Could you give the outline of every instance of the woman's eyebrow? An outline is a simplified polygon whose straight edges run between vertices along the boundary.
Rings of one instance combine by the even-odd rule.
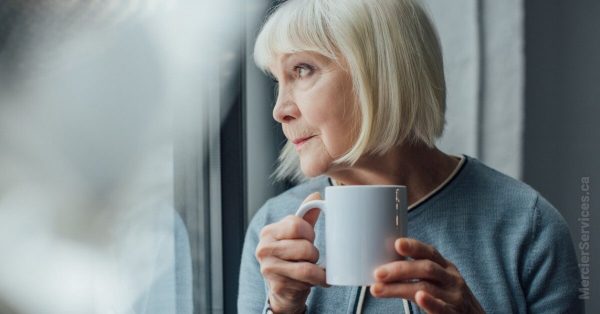
[[[315,57],[310,54],[311,53],[303,52],[289,52],[291,53],[286,53],[282,54],[277,62],[285,67],[286,63],[290,62],[290,58],[293,62],[294,59],[299,58],[309,58],[315,60]],[[266,68],[264,71],[268,77],[269,76],[272,79],[276,81],[277,81],[277,78],[269,68]]]

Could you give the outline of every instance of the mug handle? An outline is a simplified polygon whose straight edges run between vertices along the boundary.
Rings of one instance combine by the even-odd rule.
[[[299,217],[303,218],[306,213],[310,210],[314,208],[319,208],[324,214],[326,210],[326,204],[324,200],[313,200],[308,202],[301,205],[297,211],[295,215]],[[326,268],[325,260],[323,259],[321,263],[316,263],[321,267]]]
[[[326,205],[324,200],[313,200],[308,202],[301,205],[297,211],[295,215],[299,217],[303,218],[306,213],[311,209],[315,208],[319,208],[321,211],[325,212]]]

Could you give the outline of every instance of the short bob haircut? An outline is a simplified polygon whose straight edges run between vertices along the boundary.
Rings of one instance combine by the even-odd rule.
[[[263,26],[257,38],[254,49],[254,58],[258,67],[267,72],[276,55],[304,51],[316,52],[335,61],[340,65],[345,64],[352,79],[354,91],[360,111],[360,123],[357,140],[352,148],[334,162],[352,165],[364,154],[383,154],[393,147],[406,143],[423,143],[432,148],[443,132],[445,121],[445,100],[446,96],[442,54],[437,32],[423,6],[418,0],[288,0],[275,7]],[[299,164],[299,158],[292,144],[288,142],[282,150],[279,159],[279,164],[274,174],[277,180],[289,178],[295,181],[305,180]]]

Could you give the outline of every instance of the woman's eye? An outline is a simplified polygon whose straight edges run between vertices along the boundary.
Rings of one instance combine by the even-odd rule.
[[[300,64],[296,66],[295,65],[294,70],[297,74],[299,78],[303,78],[310,75],[312,73],[313,69],[313,67],[307,64]]]

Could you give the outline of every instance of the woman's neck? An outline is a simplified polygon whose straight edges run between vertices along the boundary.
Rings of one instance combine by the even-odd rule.
[[[428,194],[445,181],[457,167],[459,160],[442,152],[435,147],[431,148],[421,145],[405,145],[391,150],[382,156],[371,156],[362,158],[351,168],[339,168],[327,173],[328,175],[340,184],[349,185],[372,185],[376,184],[395,185],[404,185],[408,187],[408,205],[413,204]]]

